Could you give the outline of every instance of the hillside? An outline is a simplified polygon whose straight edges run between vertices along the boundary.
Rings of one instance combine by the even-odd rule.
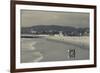
[[[59,32],[61,32],[65,35],[72,35],[70,34],[75,35],[79,35],[80,33],[83,34],[86,32],[89,34],[89,28],[88,27],[84,28],[77,28],[70,26],[66,26],[52,25],[36,25],[38,26],[26,27],[22,27],[21,29],[21,33],[24,34],[59,34]]]

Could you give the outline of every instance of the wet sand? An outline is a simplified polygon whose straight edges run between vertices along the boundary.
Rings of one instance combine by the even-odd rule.
[[[59,42],[54,40],[50,40],[43,38],[29,38],[31,39],[27,38],[22,38],[24,39],[21,39],[22,46],[21,47],[21,61],[22,63],[33,62],[42,62],[57,61],[62,61],[77,60],[84,60],[89,59],[89,46],[87,46],[83,47],[82,44],[76,45],[71,44],[62,42]],[[69,56],[69,52],[67,51],[72,49],[75,49],[75,58],[70,58]],[[31,44],[34,43],[36,44]]]

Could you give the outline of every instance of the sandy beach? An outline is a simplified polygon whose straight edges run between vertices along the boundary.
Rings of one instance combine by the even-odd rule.
[[[21,41],[22,45],[21,43],[21,61],[22,63],[35,62],[41,62],[56,61],[62,61],[77,60],[84,60],[89,59],[89,37],[65,37],[61,38],[61,37],[48,36],[47,38],[47,36],[43,38],[22,38]],[[69,57],[69,53],[68,51],[72,49],[75,49],[75,58],[71,58]]]
[[[56,41],[63,42],[71,44],[80,46],[81,45],[85,46],[89,46],[89,37],[87,36],[80,36],[82,37],[78,36],[47,36],[46,38],[50,40],[55,40]]]

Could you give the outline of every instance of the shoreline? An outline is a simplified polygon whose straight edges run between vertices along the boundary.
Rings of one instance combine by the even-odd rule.
[[[76,37],[72,37],[66,36],[68,37],[62,36],[46,36],[48,37],[44,37],[49,40],[54,40],[55,41],[67,43],[80,46],[80,44],[86,47],[90,46],[89,45],[89,37],[88,36]]]

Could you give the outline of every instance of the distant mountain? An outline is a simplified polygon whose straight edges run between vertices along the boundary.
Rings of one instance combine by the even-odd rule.
[[[67,26],[53,25],[35,25],[37,26],[27,27],[22,27],[21,29],[21,33],[24,34],[34,34],[32,33],[39,34],[59,34],[57,33],[62,32],[64,34],[69,34],[73,32],[73,33],[77,34],[87,32],[89,33],[89,28],[76,28],[71,26]]]

